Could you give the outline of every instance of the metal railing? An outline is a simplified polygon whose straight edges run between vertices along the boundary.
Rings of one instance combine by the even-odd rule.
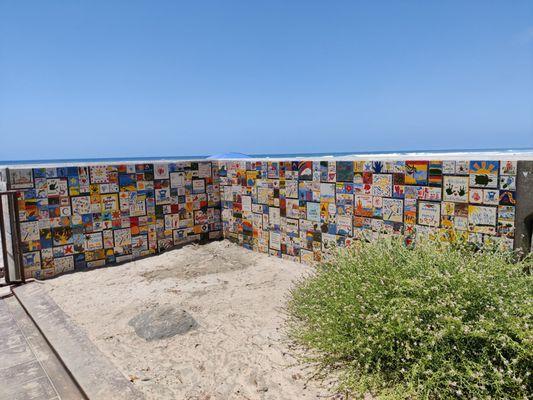
[[[0,231],[2,252],[3,266],[5,281],[3,285],[7,285],[25,282],[25,278],[20,237],[20,227],[18,201],[18,191],[8,191],[0,191]]]

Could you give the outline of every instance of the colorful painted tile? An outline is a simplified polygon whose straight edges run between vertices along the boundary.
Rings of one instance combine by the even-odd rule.
[[[442,170],[443,174],[449,175],[453,175],[455,174],[456,166],[456,162],[452,160],[444,160],[442,163]]]
[[[366,217],[373,217],[373,199],[371,195],[354,195],[354,215]]]
[[[306,205],[307,215],[307,219],[311,221],[318,222],[320,222],[320,203],[307,202]]]
[[[429,172],[428,182],[430,186],[434,186],[438,187],[442,186],[443,170],[443,166],[442,161],[437,161],[433,160],[429,162],[429,167],[428,174]]]
[[[312,161],[300,161],[298,165],[298,171],[299,179],[302,180],[312,180],[313,176],[313,165]]]
[[[404,209],[403,200],[397,199],[383,198],[383,208],[382,212],[384,220],[396,222],[403,222],[403,207]]]
[[[373,173],[372,194],[373,196],[388,197],[392,196],[392,174],[385,174],[375,173],[374,175]]]
[[[455,162],[455,168],[456,166],[455,173],[457,175],[468,175],[469,173],[469,161],[463,160],[459,160]]]
[[[496,230],[497,211],[497,207],[470,205],[468,208],[468,220],[470,231],[477,233],[495,234]]]
[[[514,191],[504,190],[500,190],[499,193],[499,204],[502,205],[516,205],[517,200],[516,199],[516,194]]]
[[[20,223],[20,238],[22,242],[38,241],[40,240],[39,225],[39,221],[32,221],[30,222],[24,222]]]
[[[167,163],[163,163],[159,164],[155,163],[153,168],[154,174],[154,179],[169,179],[169,170],[168,165]]]
[[[414,161],[407,161],[405,166],[406,170],[405,179],[405,185],[428,185],[428,161]]]
[[[516,176],[505,175],[501,175],[499,181],[499,186],[500,190],[516,190]]]
[[[351,161],[337,161],[336,164],[336,171],[337,181],[342,182],[353,182],[354,176],[354,163]]]
[[[9,172],[10,187],[13,189],[17,189],[32,188],[33,186],[33,176],[32,169],[10,169]]]
[[[483,203],[484,193],[483,189],[471,188],[469,190],[469,202],[475,204],[481,204]]]
[[[501,161],[500,164],[500,174],[503,175],[516,175],[517,173],[517,161]]]
[[[499,161],[470,161],[469,165],[470,187],[487,188],[498,188],[498,181]]]
[[[488,205],[498,205],[499,203],[499,191],[496,189],[483,189],[483,204]]]
[[[425,226],[439,227],[440,223],[440,204],[435,202],[420,201],[418,204],[418,224]]]
[[[446,201],[460,202],[467,203],[468,201],[468,196],[469,182],[468,177],[464,176],[452,176],[446,175],[443,179],[443,200]]]
[[[90,166],[90,182],[94,184],[104,183],[108,183],[109,182],[109,178],[107,172],[107,166],[105,165],[98,165],[94,166]]]

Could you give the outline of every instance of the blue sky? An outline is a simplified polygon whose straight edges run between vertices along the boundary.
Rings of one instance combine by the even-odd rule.
[[[234,151],[249,153],[273,153],[463,148],[533,147],[533,2],[529,1],[249,1],[48,1],[0,0],[0,160],[26,159],[149,156],[207,154]]]

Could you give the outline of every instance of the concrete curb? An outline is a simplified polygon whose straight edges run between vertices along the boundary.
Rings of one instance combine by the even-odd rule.
[[[84,333],[58,306],[39,283],[34,282],[14,288],[13,292],[18,300],[55,352],[88,399],[93,400],[135,399],[140,400],[145,398],[96,347],[87,337]]]

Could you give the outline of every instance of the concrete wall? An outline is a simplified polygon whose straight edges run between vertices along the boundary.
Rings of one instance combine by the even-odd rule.
[[[517,162],[502,160],[475,160],[471,161],[449,160],[400,160],[394,161],[374,160],[348,161],[287,160],[283,161],[220,161],[222,219],[224,235],[247,248],[297,261],[309,262],[322,260],[324,247],[330,242],[345,246],[355,239],[374,238],[384,234],[404,235],[409,243],[422,235],[439,240],[449,240],[453,232],[474,242],[495,241],[505,248],[513,248],[515,227]],[[531,192],[521,194],[531,203]]]
[[[7,174],[8,188],[20,190],[18,199],[24,268],[26,277],[46,278],[67,271],[127,261],[152,254],[188,242],[212,239],[220,236],[220,208],[218,178],[218,166],[208,161],[189,161],[185,162],[76,165],[44,168],[38,167],[9,169]]]
[[[348,246],[352,240],[375,238],[382,235],[404,235],[409,243],[424,235],[437,240],[449,240],[455,234],[474,242],[496,242],[505,248],[519,247],[529,252],[533,219],[533,161],[481,160],[322,160],[185,161],[153,163],[120,163],[18,168],[10,168],[6,175],[9,189],[20,190],[18,201],[20,213],[23,258],[26,276],[44,278],[67,271],[117,263],[153,254],[188,242],[215,239],[224,236],[250,249],[302,262],[320,261],[329,242]]]
[[[518,161],[517,188],[516,194],[519,201],[517,201],[516,214],[515,248],[520,249],[525,252],[531,251],[533,244],[532,240],[533,226],[533,161]]]

